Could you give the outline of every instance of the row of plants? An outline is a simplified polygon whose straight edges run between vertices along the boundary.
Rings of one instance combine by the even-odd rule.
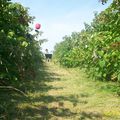
[[[56,45],[54,51],[54,60],[58,62],[62,65],[68,67],[75,67],[86,68],[87,72],[95,78],[100,80],[111,81],[115,81],[120,82],[120,1],[118,0],[113,0],[112,4],[106,9],[100,13],[95,13],[95,16],[93,20],[90,24],[84,24],[84,29],[79,32],[74,32],[69,36],[67,36],[63,37],[63,41],[57,44]],[[103,3],[107,1],[102,1]]]
[[[31,80],[36,77],[38,71],[42,62],[43,56],[41,51],[40,50],[42,41],[38,39],[41,34],[41,32],[37,31],[35,32],[28,26],[33,22],[34,18],[35,17],[30,16],[28,10],[28,8],[26,8],[20,4],[11,2],[11,0],[0,0],[0,88],[5,88],[1,86],[12,86],[18,88],[22,88],[22,86],[26,80]]]

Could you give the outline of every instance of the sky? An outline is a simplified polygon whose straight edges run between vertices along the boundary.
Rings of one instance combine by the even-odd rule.
[[[45,49],[48,49],[50,53],[54,50],[54,48],[55,44],[60,42],[65,35],[71,35],[72,32],[80,32],[84,27],[84,23],[88,23],[89,24],[91,23],[93,18],[94,18],[94,12],[96,12],[97,10],[98,13],[102,11],[109,6],[112,0],[109,0],[109,2],[107,4],[103,5],[97,0],[11,0],[14,2],[18,2],[22,4],[22,5],[31,9],[29,9],[29,13],[31,16],[35,16],[34,24],[30,26],[33,28],[36,23],[40,23],[41,24],[41,28],[40,31],[43,31],[43,34],[40,39],[44,38],[48,40],[48,42],[44,43],[42,46],[42,50],[44,53]]]

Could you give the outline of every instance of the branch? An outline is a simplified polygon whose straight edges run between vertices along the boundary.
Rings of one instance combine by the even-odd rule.
[[[0,86],[0,89],[7,89],[12,90],[21,94],[27,97],[27,95],[22,91],[14,87],[10,86]]]

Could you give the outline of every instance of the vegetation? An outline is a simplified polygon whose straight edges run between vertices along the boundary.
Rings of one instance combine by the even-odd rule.
[[[120,102],[120,97],[116,96],[111,92],[111,88],[114,86],[113,83],[109,83],[105,82],[91,80],[91,78],[87,78],[87,77],[83,70],[75,69],[71,68],[69,69],[65,69],[52,63],[47,63],[40,71],[40,73],[38,77],[32,81],[28,81],[26,85],[27,87],[27,98],[22,96],[18,94],[9,94],[12,92],[8,92],[5,94],[0,92],[0,97],[2,98],[0,101],[1,104],[0,109],[2,113],[0,117],[1,120],[50,120],[57,120],[55,119],[62,120],[115,120],[119,120],[120,118],[120,108],[119,106]],[[5,104],[4,100],[7,100],[7,104]],[[7,105],[7,110],[6,108]]]
[[[29,80],[29,82],[36,77],[39,69],[42,62],[43,56],[41,51],[40,50],[40,46],[41,42],[44,42],[42,40],[38,40],[38,36],[40,36],[42,32],[37,31],[33,34],[31,34],[32,30],[29,26],[29,24],[33,22],[34,17],[29,16],[28,11],[28,9],[17,3],[13,3],[9,0],[0,0],[0,117],[5,111],[4,112],[5,108],[7,111],[9,104],[13,104],[11,102],[14,97],[15,93],[26,96],[26,92],[27,86],[26,84]],[[8,93],[14,95],[11,97],[7,97]]]
[[[62,65],[68,67],[75,67],[86,68],[89,74],[96,78],[96,79],[110,81],[116,81],[119,87],[120,77],[120,34],[119,30],[120,26],[120,2],[115,0],[114,0],[112,4],[105,10],[103,11],[99,14],[96,13],[94,18],[90,25],[85,23],[85,29],[78,33],[73,32],[71,36],[66,36],[64,37],[62,42],[58,44],[56,44],[54,54],[54,59]]]
[[[27,8],[18,3],[14,3],[9,0],[0,0],[0,119],[5,120],[9,120],[26,119],[30,120],[51,119],[82,119],[80,120],[89,119],[101,119],[108,119],[115,120],[120,119],[119,97],[115,96],[112,92],[117,92],[119,96],[120,94],[120,34],[119,30],[120,26],[120,4],[119,0],[113,0],[113,3],[104,11],[99,14],[96,13],[93,22],[89,25],[85,23],[85,27],[82,31],[77,33],[73,32],[71,36],[65,36],[62,42],[57,44],[55,47],[54,56],[54,60],[60,63],[60,65],[68,67],[73,67],[76,69],[68,69],[66,70],[51,63],[50,63],[45,66],[43,62],[43,55],[41,51],[41,44],[46,40],[38,40],[39,36],[41,36],[42,32],[37,30],[34,32],[28,25],[34,21],[34,17],[30,16]],[[78,70],[76,67],[82,68],[86,68],[87,73],[88,73],[97,79],[104,80],[104,82],[91,80],[91,78],[87,78],[83,71]],[[107,0],[100,0],[103,4],[107,2]],[[114,84],[107,81],[115,81]]]
[[[21,87],[25,80],[29,80],[35,77],[39,68],[39,67],[42,62],[42,54],[40,51],[40,45],[41,41],[40,40],[36,40],[36,37],[42,33],[37,31],[33,36],[30,32],[32,31],[30,27],[29,26],[29,22],[30,24],[33,20],[33,17],[29,16],[28,11],[28,9],[23,7],[21,4],[15,3],[10,2],[10,0],[1,0],[0,3],[0,84],[1,86],[5,85],[4,86],[12,85],[10,86]]]

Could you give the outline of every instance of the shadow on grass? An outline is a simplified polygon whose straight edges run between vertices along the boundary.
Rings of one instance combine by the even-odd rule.
[[[80,113],[76,113],[74,112],[70,109],[65,107],[64,103],[66,102],[64,101],[68,101],[75,107],[79,104],[86,104],[89,102],[85,100],[81,100],[78,98],[85,98],[89,97],[89,94],[86,93],[78,95],[61,96],[57,96],[47,95],[47,92],[52,89],[56,90],[60,89],[64,89],[61,87],[57,87],[50,85],[46,84],[46,82],[59,81],[61,80],[61,76],[57,74],[52,71],[48,71],[50,70],[45,66],[42,66],[39,72],[39,76],[34,80],[28,81],[24,81],[26,82],[22,83],[21,88],[23,90],[28,94],[28,97],[25,97],[18,94],[14,92],[8,91],[0,91],[0,120],[47,120],[52,119],[56,120],[60,119],[62,120],[70,118],[71,119],[75,118],[75,116],[79,116],[79,119],[82,120],[91,119],[95,120],[103,118],[102,117],[102,115],[98,113],[94,112],[90,112],[82,111]],[[49,104],[54,104],[51,106],[49,106]]]
[[[32,94],[32,96],[25,97],[18,94],[13,91],[0,91],[0,120],[40,120],[48,120],[53,117],[69,117],[75,115],[76,113],[71,112],[71,110],[67,108],[64,108],[62,101],[68,101],[77,103],[78,101],[72,96],[69,97],[59,96],[56,97],[54,96],[47,95],[47,92],[52,89],[58,90],[56,89],[63,89],[61,86],[60,88],[45,84],[47,83],[45,82],[59,81],[61,80],[59,75],[53,72],[54,71],[49,71],[46,66],[42,66],[42,67],[39,72],[39,76],[34,80],[28,81],[26,80],[23,84],[22,82],[21,88],[24,92],[28,94]],[[49,107],[48,104],[54,102],[58,102],[60,106],[56,107]],[[36,93],[38,93],[38,96],[35,96]],[[36,106],[36,103],[40,103],[38,104]],[[43,103],[42,104],[42,105],[39,104]],[[20,105],[22,106],[19,106]]]
[[[60,108],[54,107],[50,108],[46,106],[44,106],[44,105],[39,107],[33,108],[29,107],[23,110],[22,112],[27,113],[25,118],[23,116],[23,119],[27,118],[30,118],[30,120],[34,119],[39,120],[39,119],[36,118],[42,118],[40,120],[50,120],[48,119],[55,117],[53,118],[57,117],[55,118],[60,117],[64,118],[69,117],[74,115],[76,114],[72,112],[67,108]]]
[[[85,119],[94,120],[102,120],[103,115],[97,112],[88,112],[82,111],[80,114],[80,120],[87,120]]]

